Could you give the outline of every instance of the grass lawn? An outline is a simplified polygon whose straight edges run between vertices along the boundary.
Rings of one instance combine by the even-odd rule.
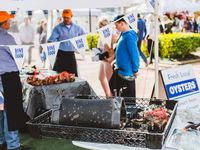
[[[59,139],[42,139],[32,138],[30,135],[26,134],[21,134],[20,139],[21,137],[21,142],[22,144],[32,148],[32,150],[85,150],[87,149],[80,148],[73,145],[71,140]]]

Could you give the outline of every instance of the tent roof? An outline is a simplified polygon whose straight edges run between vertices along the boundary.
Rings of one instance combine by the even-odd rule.
[[[77,8],[104,8],[115,7],[130,6],[133,2],[133,0],[100,0],[96,1],[92,0],[0,0],[1,4],[0,6],[0,10],[4,10],[8,11],[20,9],[21,10],[46,10],[61,9],[70,8],[68,9]]]
[[[193,3],[186,0],[161,0],[161,8],[163,12],[170,12],[181,11],[185,11],[187,10],[193,12],[195,11],[200,10],[200,8],[196,7],[199,5],[197,3]]]

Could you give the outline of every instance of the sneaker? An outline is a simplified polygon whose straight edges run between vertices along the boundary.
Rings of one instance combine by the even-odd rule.
[[[1,144],[0,145],[0,150],[6,150],[7,144],[5,143]]]
[[[146,63],[145,61],[145,67],[148,67],[149,63],[150,64],[148,60]]]
[[[32,150],[30,149],[32,148],[28,147],[21,145],[20,147],[13,149],[7,149],[10,150]]]

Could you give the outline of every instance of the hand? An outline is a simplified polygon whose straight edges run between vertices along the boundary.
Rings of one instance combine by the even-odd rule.
[[[133,74],[135,75],[133,76],[138,77],[139,76],[139,72],[137,72]]]
[[[110,63],[114,60],[110,57],[104,60],[102,61],[109,63]]]
[[[104,44],[104,51],[109,51],[110,49],[108,45],[109,44]]]

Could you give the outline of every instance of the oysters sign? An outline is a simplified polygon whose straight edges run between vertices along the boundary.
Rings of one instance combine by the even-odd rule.
[[[161,71],[165,88],[166,93],[168,97],[168,99],[175,100],[179,100],[180,106],[181,104],[190,105],[194,105],[198,104],[198,100],[200,100],[200,93],[197,81],[194,74],[192,67],[192,65],[184,65],[178,67],[166,69]]]

